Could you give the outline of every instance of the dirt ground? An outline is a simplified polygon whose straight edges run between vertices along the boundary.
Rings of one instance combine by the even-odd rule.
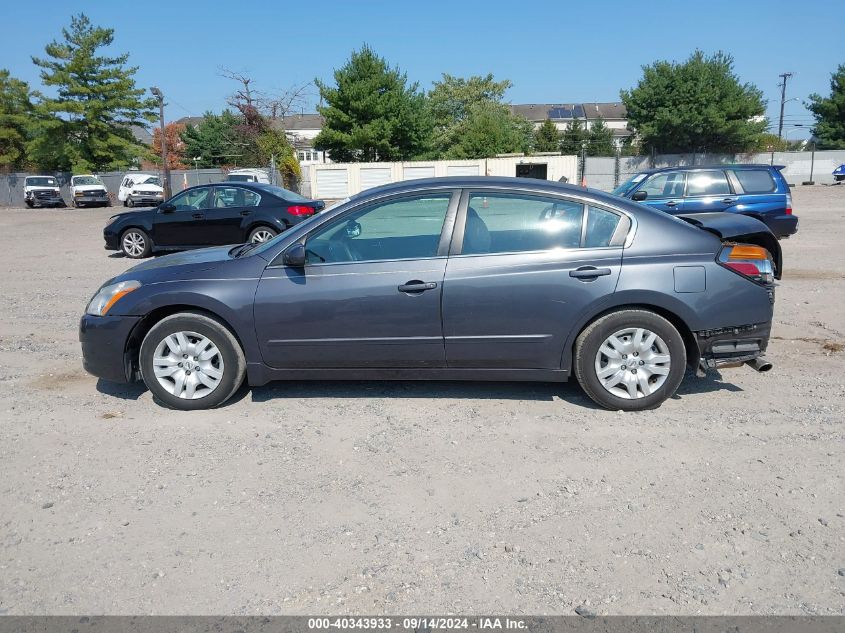
[[[845,187],[796,187],[793,204],[801,222],[799,234],[784,243],[786,273],[778,291],[770,374],[735,368],[702,380],[687,377],[677,396],[653,413],[625,414],[595,409],[576,385],[334,382],[278,384],[241,392],[233,403],[215,411],[186,413],[161,409],[143,388],[102,383],[82,371],[76,325],[87,301],[102,282],[133,263],[103,250],[101,230],[112,210],[0,210],[0,614],[550,613],[663,614],[845,614],[845,246]]]

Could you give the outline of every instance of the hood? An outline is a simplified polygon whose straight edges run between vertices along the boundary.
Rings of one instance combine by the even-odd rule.
[[[780,280],[782,273],[782,254],[779,241],[763,222],[755,218],[736,213],[712,212],[704,213],[678,214],[676,217],[715,235],[724,241],[744,242],[761,246],[767,249],[773,257],[776,272],[775,277]]]
[[[125,274],[156,270],[160,271],[164,269],[178,269],[182,272],[196,272],[200,270],[207,270],[215,268],[221,263],[232,259],[229,255],[232,245],[206,248],[181,252],[152,258],[127,270]]]

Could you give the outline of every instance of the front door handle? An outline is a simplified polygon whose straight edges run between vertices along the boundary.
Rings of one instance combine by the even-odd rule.
[[[671,200],[664,203],[669,207],[674,207],[678,205],[679,204],[677,201]]]
[[[405,293],[421,293],[427,290],[431,290],[437,288],[437,282],[425,282],[418,280],[412,280],[397,287],[399,291]]]
[[[245,211],[241,211],[240,214],[242,216],[246,216],[250,215],[251,211],[247,210],[243,210]]]
[[[587,281],[593,280],[600,276],[606,276],[611,274],[611,268],[598,268],[591,266],[584,266],[569,272],[570,277],[571,277]]]
[[[200,213],[195,213],[191,215],[193,219],[204,219],[204,214]]]
[[[736,200],[732,198],[726,198],[721,201],[721,202],[725,204],[732,204],[736,202]]]

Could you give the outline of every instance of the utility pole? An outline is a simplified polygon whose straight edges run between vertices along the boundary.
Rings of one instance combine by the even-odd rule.
[[[163,169],[163,179],[164,199],[169,199],[172,195],[170,179],[170,172],[167,157],[167,147],[165,130],[164,107],[164,98],[162,93],[159,88],[151,86],[150,91],[158,100],[160,112],[160,133],[161,153]]]
[[[779,75],[782,79],[782,83],[780,84],[781,90],[780,112],[778,130],[778,138],[781,139],[782,135],[784,115],[784,109],[786,101],[786,90],[787,80],[793,76],[793,72],[785,72]]]

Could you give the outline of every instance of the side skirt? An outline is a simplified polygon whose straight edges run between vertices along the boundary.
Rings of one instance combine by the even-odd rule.
[[[394,369],[372,368],[344,369],[285,369],[271,368],[261,363],[247,363],[247,380],[250,386],[261,386],[272,381],[343,380],[407,381],[414,380],[473,381],[517,381],[540,382],[567,382],[570,373],[565,370],[527,369],[459,369],[437,368],[408,368]]]

